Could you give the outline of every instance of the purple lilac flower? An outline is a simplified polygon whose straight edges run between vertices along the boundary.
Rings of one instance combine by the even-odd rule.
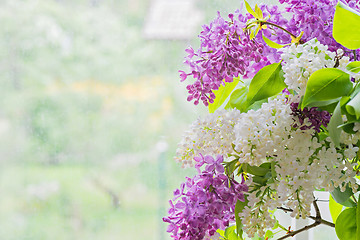
[[[360,11],[360,1],[358,0],[344,0],[345,4],[346,2],[348,6],[358,11]]]
[[[292,13],[292,17],[288,23],[286,28],[293,33],[299,35],[301,31],[304,31],[303,40],[306,41],[316,38],[324,45],[328,45],[330,51],[335,51],[340,48],[344,48],[339,44],[338,44],[332,36],[333,22],[333,18],[335,11],[335,7],[338,1],[339,0],[279,0],[280,4],[287,3],[286,12]],[[344,2],[358,10],[360,9],[359,0],[344,0]],[[352,51],[345,51],[345,55],[353,58]],[[357,53],[360,53],[359,49]]]
[[[233,179],[229,179],[224,173],[224,167],[222,166],[223,158],[220,154],[215,159],[210,156],[201,156],[194,158],[197,163],[198,174],[191,178],[187,177],[185,182],[180,185],[180,188],[175,190],[173,200],[170,200],[170,208],[168,212],[169,215],[163,218],[163,221],[169,223],[167,230],[175,240],[202,240],[205,235],[212,236],[219,229],[225,229],[234,218],[234,210],[237,200],[244,201],[244,192],[248,192],[248,186],[244,184],[244,180],[240,184]],[[201,172],[200,167],[205,165],[205,170]]]
[[[191,46],[186,51],[188,55],[185,60],[185,64],[189,66],[190,72],[179,71],[181,80],[184,81],[188,76],[192,76],[195,82],[186,86],[189,94],[187,101],[194,101],[195,106],[201,100],[206,106],[215,99],[215,95],[212,91],[217,89],[226,82],[232,82],[234,77],[241,75],[245,78],[252,78],[261,68],[274,62],[280,60],[280,54],[275,50],[263,44],[261,33],[254,39],[250,40],[249,34],[243,30],[246,26],[246,22],[254,17],[249,14],[243,15],[239,10],[234,14],[229,14],[229,19],[225,20],[219,13],[216,19],[212,21],[209,25],[204,25],[203,30],[199,36],[201,42],[200,47],[196,52]],[[271,7],[261,6],[265,16],[269,15],[273,16],[275,21],[282,23],[287,23],[286,19],[282,17],[280,12],[277,7]],[[289,42],[290,37],[280,33],[278,35],[274,34],[274,30],[269,29],[263,32],[268,38],[282,42],[285,41]]]
[[[303,130],[314,128],[315,131],[320,132],[320,128],[322,125],[326,127],[330,121],[331,116],[329,112],[320,110],[316,107],[313,107],[309,109],[308,108],[304,108],[303,110],[298,109],[299,102],[298,104],[294,102],[290,104],[290,107],[292,111],[292,115],[298,117],[299,122],[301,126],[300,129]],[[306,118],[311,124],[310,126],[303,125],[305,121]],[[295,123],[293,127],[297,128],[299,126]]]

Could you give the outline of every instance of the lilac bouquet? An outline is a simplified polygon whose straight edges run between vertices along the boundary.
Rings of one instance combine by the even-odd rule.
[[[202,103],[209,108],[209,114],[195,122],[185,134],[176,154],[176,159],[184,167],[196,167],[198,174],[191,178],[187,178],[174,193],[167,216],[162,219],[168,224],[168,231],[174,239],[194,240],[211,239],[285,239],[322,224],[335,228],[339,240],[360,240],[359,172],[360,166],[360,61],[356,61],[360,53],[360,0],[338,2],[331,0],[280,0],[280,4],[286,4],[285,11],[291,14],[291,18],[285,18],[277,6],[250,6],[245,0],[246,14],[238,10],[224,18],[220,14],[208,25],[204,25],[199,37],[201,42],[198,50],[188,47],[185,63],[188,67],[187,71],[179,70],[181,80],[192,82],[187,85],[188,101],[193,101],[195,105]],[[277,221],[275,211],[285,211],[295,218],[310,218],[315,222],[300,229],[292,230],[285,224]],[[322,217],[313,191],[330,191],[329,207],[334,222],[325,221]],[[311,215],[311,205],[315,211],[315,216]]]

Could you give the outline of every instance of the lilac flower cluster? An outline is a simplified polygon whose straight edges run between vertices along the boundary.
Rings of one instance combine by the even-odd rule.
[[[316,107],[313,107],[309,109],[305,108],[301,111],[298,107],[299,103],[294,102],[290,104],[290,107],[292,111],[292,115],[298,117],[298,119],[300,123],[300,129],[303,130],[314,128],[315,131],[320,132],[320,128],[322,125],[326,127],[330,121],[331,116],[329,112],[320,110]],[[304,125],[305,119],[306,119],[312,124],[310,125]],[[292,126],[296,128],[299,126],[296,124]]]
[[[279,0],[280,4],[287,3],[286,12],[292,13],[292,17],[288,24],[286,28],[293,33],[298,35],[301,31],[305,31],[302,38],[305,42],[306,41],[316,38],[323,44],[328,46],[330,51],[334,52],[338,49],[343,47],[335,41],[332,36],[333,22],[333,18],[335,11],[335,7],[338,1],[339,0]],[[360,9],[359,0],[344,0],[348,5],[358,10]],[[345,55],[353,58],[352,51],[345,51]]]
[[[204,25],[199,37],[201,41],[200,48],[196,51],[191,47],[185,50],[188,54],[185,60],[185,64],[189,66],[191,72],[179,71],[181,80],[184,81],[188,76],[192,76],[195,80],[195,82],[186,86],[189,94],[187,101],[193,101],[196,106],[201,99],[205,106],[212,102],[215,98],[213,91],[217,89],[226,82],[232,82],[234,77],[241,75],[245,78],[251,78],[263,67],[272,63],[280,59],[280,55],[273,49],[266,45],[262,44],[263,41],[260,33],[255,39],[250,40],[249,32],[244,31],[247,21],[253,18],[250,14],[242,15],[239,10],[234,14],[228,14],[229,20],[225,20],[219,13],[216,19],[211,22],[210,25]],[[277,7],[271,7],[261,6],[265,16],[271,14],[275,20],[281,23],[287,22],[287,20],[281,16],[281,14]],[[266,30],[264,33],[268,38],[281,41],[289,40],[289,36],[285,37],[282,33],[277,36],[270,30]]]
[[[360,10],[360,1],[358,0],[344,0],[344,2],[346,2],[348,6],[358,11]]]
[[[187,177],[185,182],[181,184],[180,189],[174,190],[174,199],[169,201],[171,206],[168,211],[169,215],[163,218],[163,221],[169,223],[167,231],[172,233],[172,237],[176,240],[201,240],[206,236],[213,236],[218,229],[224,229],[229,225],[230,221],[234,221],[234,210],[237,200],[244,201],[244,192],[248,192],[248,186],[243,183],[237,183],[234,179],[230,179],[224,174],[223,157],[219,154],[216,159],[210,156],[201,156],[193,158],[197,162],[196,167],[199,173],[191,179]],[[201,171],[200,167],[205,164],[205,171]]]

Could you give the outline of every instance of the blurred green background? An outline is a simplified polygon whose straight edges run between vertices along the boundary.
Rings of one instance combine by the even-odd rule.
[[[195,119],[207,111],[203,106],[196,107],[186,101],[185,83],[180,83],[177,70],[184,69],[182,62],[185,55],[184,49],[189,45],[198,46],[197,33],[201,31],[201,26],[214,18],[218,10],[225,15],[240,7],[241,0],[191,0],[202,21],[196,27],[192,37],[179,40],[168,38],[150,39],[143,36],[151,8],[156,1],[138,0],[0,0],[0,95],[0,240],[11,240],[134,239],[161,240],[169,238],[161,218],[165,215],[172,192],[187,176],[193,176],[194,169],[183,169],[172,159],[182,134]],[[164,18],[165,23],[172,20]]]
[[[145,0],[115,0],[111,1],[91,0],[0,0],[0,95],[0,240],[83,239],[170,239],[160,218],[165,215],[172,192],[186,176],[194,173],[193,169],[182,169],[173,160],[177,144],[190,123],[207,110],[201,107],[196,108],[186,101],[185,83],[180,83],[177,70],[183,68],[184,49],[191,43],[198,47],[197,34],[201,29],[201,25],[214,17],[218,9],[238,7],[238,1],[194,1],[194,5],[202,14],[204,22],[199,24],[191,39],[182,40],[160,39],[146,39],[143,34],[149,12],[155,1]]]

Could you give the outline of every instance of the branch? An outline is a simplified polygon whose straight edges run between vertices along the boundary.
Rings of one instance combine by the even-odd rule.
[[[292,232],[286,233],[288,234],[284,236],[278,239],[278,240],[282,240],[287,238],[292,237],[295,235],[304,231],[306,231],[317,226],[321,224],[321,222],[314,221],[316,222],[312,223],[314,224],[308,225],[298,230]]]
[[[314,200],[313,203],[314,209],[315,207],[316,216],[316,220],[314,221],[318,221],[322,219],[321,217],[320,210],[318,206],[316,201],[318,200]]]
[[[322,224],[327,225],[327,226],[335,228],[335,224],[331,222],[327,221],[323,219],[320,219],[321,223]],[[307,217],[311,219],[315,221],[316,221],[316,217],[310,216]]]
[[[315,227],[321,224],[323,224],[334,228],[335,226],[335,224],[325,220],[321,218],[320,210],[317,204],[317,200],[314,200],[313,203],[316,215],[315,217],[313,216],[306,216],[309,218],[315,221],[313,224],[309,225],[306,226],[300,229],[295,231],[289,232],[284,236],[278,239],[279,240],[285,239],[296,235],[297,234]],[[276,209],[282,210],[286,213],[287,212],[293,212],[293,210],[288,208],[279,207]]]

